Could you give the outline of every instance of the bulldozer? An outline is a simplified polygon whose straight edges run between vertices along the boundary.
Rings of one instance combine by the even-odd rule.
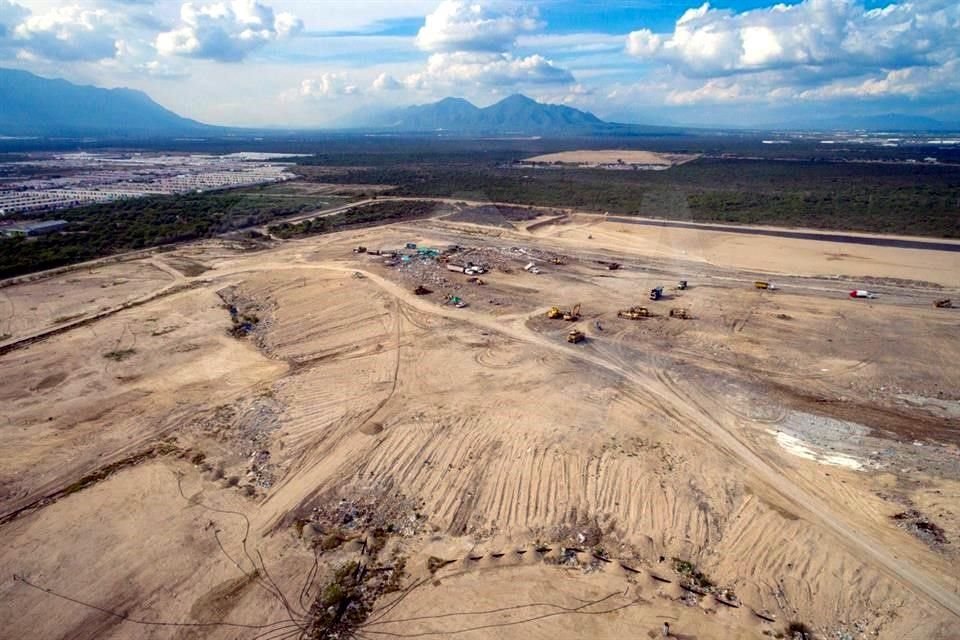
[[[669,317],[673,318],[684,319],[689,319],[692,317],[688,309],[684,308],[671,308],[669,312]]]
[[[575,344],[585,340],[585,334],[581,331],[577,329],[571,329],[567,335],[567,342]]]
[[[947,298],[943,299],[939,299],[934,301],[934,306],[937,308],[953,308],[954,304],[953,306],[951,299]]]
[[[576,321],[580,319],[581,304],[577,303],[570,312],[564,312],[563,317],[564,321]]]
[[[624,318],[634,320],[638,320],[642,318],[647,318],[651,315],[648,309],[644,307],[633,306],[625,310],[619,310],[617,314],[618,318]]]
[[[558,307],[554,306],[547,311],[546,315],[548,319],[560,319],[565,315]]]

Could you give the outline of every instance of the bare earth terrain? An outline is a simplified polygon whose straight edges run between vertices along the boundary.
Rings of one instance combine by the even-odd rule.
[[[526,159],[525,162],[570,164],[585,166],[609,165],[616,164],[654,166],[659,165],[668,167],[689,162],[700,156],[693,154],[667,153],[636,150],[618,150],[588,150],[566,151],[540,155]]]
[[[821,638],[960,638],[960,310],[933,308],[934,298],[960,299],[960,253],[857,245],[623,224],[597,216],[562,215],[493,226],[441,218],[254,246],[213,240],[112,264],[94,264],[0,289],[0,448],[0,628],[8,638],[517,638],[655,638],[666,621],[678,639],[791,637],[802,628]],[[481,284],[427,256],[395,261],[352,248],[399,250],[408,242],[447,251],[449,262],[487,264]],[[567,311],[579,302],[583,316],[573,321],[546,318],[551,305]],[[634,305],[647,307],[653,317],[629,320],[616,313]],[[877,299],[850,299],[850,289],[870,289]],[[574,327],[587,337],[574,345],[565,338]],[[665,285],[663,301],[647,300],[656,285]],[[672,308],[685,308],[691,319],[669,318]],[[776,290],[755,289],[754,280],[775,282]],[[444,304],[454,294],[468,306]]]

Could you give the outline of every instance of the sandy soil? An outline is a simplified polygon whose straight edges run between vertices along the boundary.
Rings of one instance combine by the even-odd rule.
[[[525,159],[526,162],[553,163],[584,165],[626,164],[631,165],[652,165],[673,166],[694,160],[700,156],[689,154],[665,153],[637,150],[580,150],[576,151],[567,151],[541,155]]]
[[[960,297],[955,254],[645,228],[577,218],[570,223],[497,228],[439,219],[288,242],[257,252],[213,241],[113,267],[125,281],[122,293],[80,270],[2,290],[21,309],[39,308],[50,292],[69,293],[87,314],[113,305],[117,312],[2,354],[0,497],[0,626],[9,637],[118,638],[242,638],[345,637],[584,638],[655,637],[666,621],[677,638],[778,637],[792,623],[806,625],[822,638],[954,638],[960,634],[960,509],[960,351],[956,310],[932,308],[933,297]],[[442,248],[458,243],[462,258],[491,265],[481,286],[430,261],[384,266],[382,257],[352,254],[351,247],[397,248],[408,242]],[[583,303],[580,321],[547,320],[545,310]],[[656,316],[639,322],[617,318],[617,309],[643,304]],[[867,283],[882,294],[877,300],[850,300],[844,292]],[[759,272],[782,287],[773,293],[752,288]],[[668,286],[666,300],[650,303],[645,292],[658,283]],[[563,338],[573,325],[587,333],[587,341],[573,346]],[[229,303],[252,331],[233,331]],[[673,306],[690,309],[691,321],[668,318]],[[442,303],[453,294],[470,304],[462,310]],[[690,280],[686,292],[669,288],[680,278]],[[434,292],[416,297],[416,283]],[[522,270],[532,260],[540,275]]]

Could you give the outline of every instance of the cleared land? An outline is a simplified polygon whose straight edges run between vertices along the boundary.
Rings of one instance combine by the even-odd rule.
[[[0,445],[6,453],[0,476],[0,625],[10,637],[161,638],[412,637],[519,638],[648,637],[668,621],[679,638],[765,638],[805,625],[822,637],[953,638],[960,634],[960,583],[956,575],[960,529],[960,375],[956,309],[934,309],[933,298],[960,297],[960,254],[624,224],[597,216],[493,214],[485,210],[252,246],[209,240],[90,273],[78,270],[1,289],[18,309],[36,307],[38,332],[62,309],[41,307],[50,292],[68,292],[86,314],[111,305],[117,312],[0,355]],[[409,242],[449,250],[449,261],[488,264],[480,285],[429,257],[400,261],[351,249],[399,249]],[[583,315],[577,322],[546,319],[548,307],[581,304]],[[617,310],[646,305],[654,318],[618,319]],[[846,293],[855,287],[877,291],[876,300],[851,300]],[[665,301],[646,300],[655,285],[667,285]],[[573,326],[587,334],[579,345],[564,340]],[[688,308],[691,320],[668,318],[669,308]],[[754,289],[755,279],[776,281],[776,292]],[[443,304],[449,294],[465,300],[466,309]],[[126,277],[123,290],[101,284]]]
[[[525,160],[525,162],[550,163],[556,163],[589,166],[621,164],[632,165],[647,165],[672,166],[695,160],[700,155],[673,153],[667,153],[637,150],[579,150],[577,151],[566,151],[535,156]]]

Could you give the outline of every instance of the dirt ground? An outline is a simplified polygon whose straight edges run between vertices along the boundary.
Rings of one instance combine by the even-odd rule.
[[[960,297],[958,254],[623,225],[595,217],[563,216],[496,226],[440,218],[251,247],[211,240],[106,267],[94,265],[0,290],[1,345],[0,484],[0,628],[4,637],[83,638],[586,638],[658,637],[665,622],[675,638],[792,638],[802,628],[821,639],[960,637],[960,340],[960,310],[933,308],[933,298]],[[436,249],[455,263],[485,264],[482,284],[408,249],[409,261],[351,249],[402,251],[407,242]],[[548,320],[546,310],[581,303],[581,319]],[[620,319],[617,310],[646,305],[652,318]],[[878,292],[873,301],[848,298],[855,287]],[[564,339],[574,326],[587,335],[578,345]],[[760,276],[779,285],[774,291],[753,288]],[[686,308],[692,319],[669,318],[670,308]],[[665,299],[650,302],[647,293],[663,284]]]
[[[526,159],[525,162],[573,164],[585,166],[615,164],[638,165],[662,165],[667,167],[685,163],[693,160],[700,156],[691,154],[665,153],[637,150],[618,150],[589,150],[567,151],[536,156]]]

